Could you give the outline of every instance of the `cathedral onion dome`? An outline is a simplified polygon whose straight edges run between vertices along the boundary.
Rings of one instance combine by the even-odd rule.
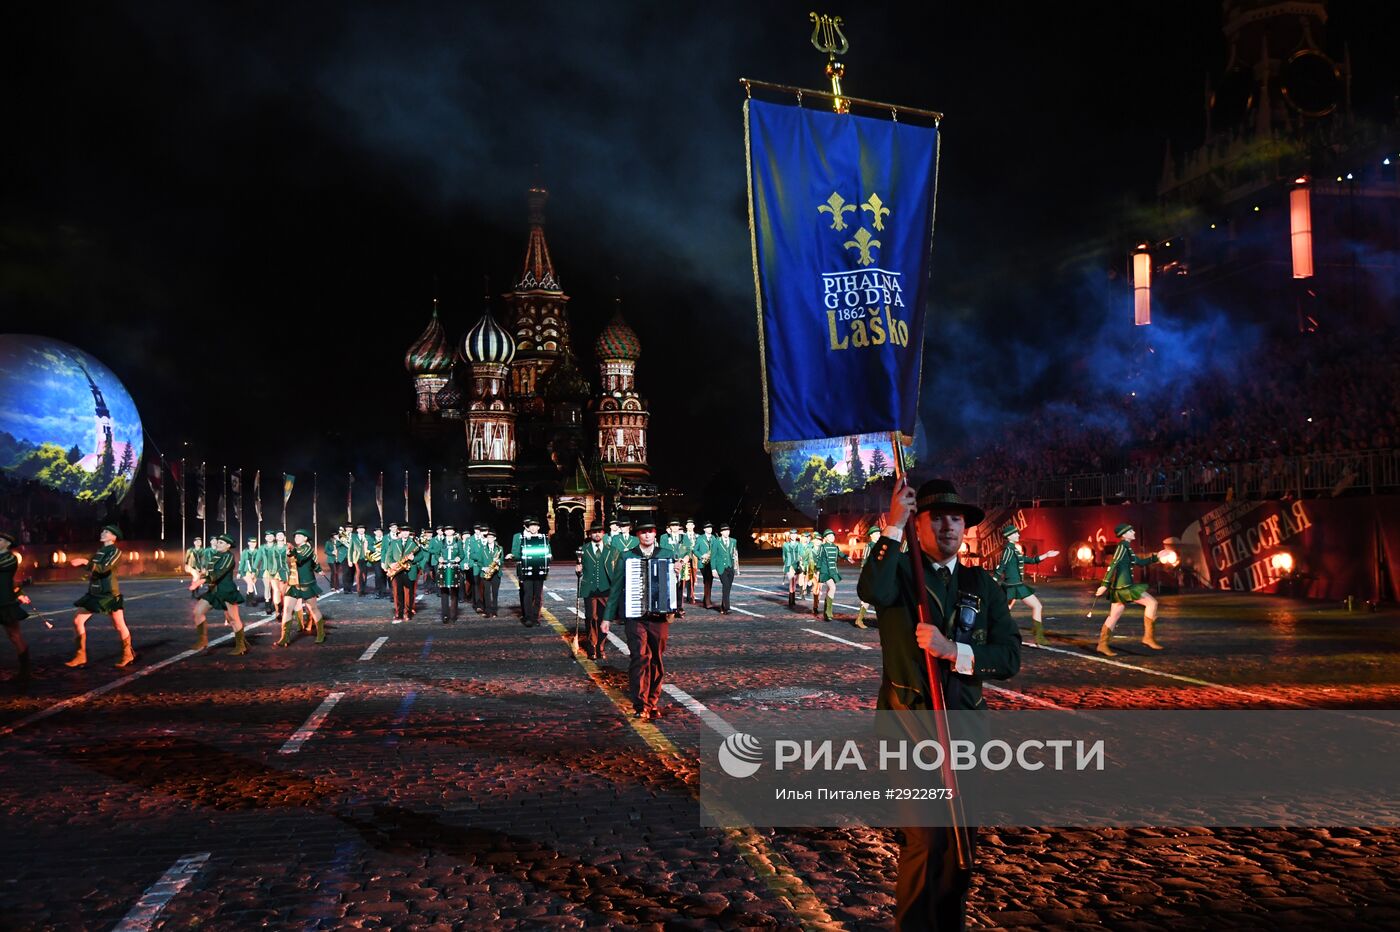
[[[600,360],[637,360],[640,355],[640,343],[635,331],[623,320],[620,307],[600,334],[595,343],[595,353]]]
[[[562,359],[553,366],[543,381],[542,391],[546,399],[552,401],[572,401],[581,402],[587,400],[592,394],[592,387],[576,365],[572,353],[566,353]]]
[[[451,371],[453,365],[452,350],[438,316],[437,306],[435,300],[432,316],[428,325],[408,350],[405,356],[405,366],[412,375],[424,375],[445,374]]]
[[[460,351],[461,358],[468,363],[486,363],[502,365],[509,365],[515,357],[516,347],[513,337],[498,324],[488,310],[463,339]]]

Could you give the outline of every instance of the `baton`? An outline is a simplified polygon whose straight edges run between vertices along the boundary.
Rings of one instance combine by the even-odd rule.
[[[1093,611],[1096,606],[1097,600],[1101,597],[1096,593],[1093,597],[1091,601],[1091,606],[1089,610],[1086,614],[1086,618],[1092,618]]]

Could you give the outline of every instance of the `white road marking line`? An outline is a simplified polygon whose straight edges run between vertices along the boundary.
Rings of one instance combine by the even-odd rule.
[[[1044,651],[1063,654],[1083,660],[1102,663],[1122,668],[1146,673],[1195,685],[1214,688],[1252,698],[1309,708],[1305,703],[1215,683],[1201,679],[1154,669],[1139,665],[1088,654],[1077,650],[1046,646],[1039,649]]]
[[[582,618],[586,616],[581,612],[578,609],[571,606],[569,609],[572,612],[578,617]]]
[[[563,598],[552,590],[546,590],[546,594],[551,598],[556,601],[563,601]]]
[[[989,683],[983,682],[983,688],[1018,698],[1032,703],[1059,710],[1070,711],[1070,709],[1055,702],[1028,694]]]
[[[123,919],[115,926],[112,932],[149,932],[158,916],[171,899],[178,895],[202,868],[211,856],[209,852],[184,856],[179,859],[152,885],[145,892]]]
[[[374,641],[358,659],[361,662],[371,660],[378,651],[388,640],[388,636],[381,636]]]
[[[737,730],[721,717],[674,684],[663,684],[663,691],[695,715],[706,725],[724,737],[735,734]]]
[[[842,638],[816,629],[804,628],[803,631],[864,650],[870,650],[874,649],[872,645],[863,644]]]
[[[4,737],[29,725],[87,701],[110,692],[142,677],[152,674],[165,667],[200,654],[205,650],[188,649],[167,659],[143,668],[83,694],[64,700],[19,720],[12,725],[0,727],[0,737]],[[211,640],[209,647],[213,647],[234,639],[235,635],[231,632]],[[245,624],[245,631],[267,624],[275,619],[265,619]]]
[[[731,609],[751,617],[760,618],[764,618],[765,616],[755,613],[739,607],[736,605],[731,605]]]
[[[630,656],[630,650],[624,641],[619,638],[615,633],[609,631],[607,636],[610,641],[623,655]]]
[[[344,692],[331,692],[305,722],[284,744],[279,750],[279,754],[288,754],[297,753],[301,747],[314,733],[340,699],[344,696]]]

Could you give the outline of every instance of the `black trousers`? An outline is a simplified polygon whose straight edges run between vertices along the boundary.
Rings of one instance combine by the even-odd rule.
[[[482,612],[489,617],[494,617],[498,612],[498,596],[501,580],[500,572],[487,579],[478,580],[482,591]]]
[[[522,578],[520,582],[520,596],[522,612],[522,618],[525,624],[532,626],[537,625],[540,617],[544,578],[531,577],[533,578]]]
[[[454,621],[459,617],[459,603],[461,595],[461,585],[439,587],[439,594],[443,622]]]
[[[371,567],[375,575],[375,589],[377,597],[385,597],[387,594],[387,577],[383,565],[379,563],[374,563]]]
[[[735,573],[734,568],[728,568],[719,574],[722,586],[722,594],[721,609],[727,612],[730,608],[730,595]],[[708,596],[708,585],[707,587],[707,598]]]
[[[471,599],[473,605],[475,605],[478,597],[477,586],[478,581],[472,571],[469,569],[465,571],[463,585],[465,595]]]
[[[626,635],[630,652],[629,685],[635,711],[654,710],[659,702],[665,672],[664,653],[669,632],[670,616],[656,616],[626,621]]]
[[[939,932],[963,929],[965,921],[966,896],[971,882],[971,871],[958,870],[952,842],[953,834],[948,827],[921,827],[901,828],[903,838],[900,847],[896,888],[895,927],[900,930],[935,930]],[[967,830],[972,857],[975,863],[977,829],[971,826]]]
[[[703,605],[706,609],[710,607],[711,592],[713,580],[713,571],[709,564],[706,563],[701,566],[701,573],[703,580]]]
[[[603,659],[606,636],[601,633],[601,623],[610,593],[602,592],[583,597],[584,611],[584,630],[581,642],[585,655],[592,659]]]
[[[485,593],[488,581],[478,574],[471,577],[473,582],[471,590],[473,608],[479,613],[485,614]]]
[[[392,579],[394,602],[395,617],[409,618],[414,610],[416,591],[416,583],[408,578],[406,572],[401,572]]]

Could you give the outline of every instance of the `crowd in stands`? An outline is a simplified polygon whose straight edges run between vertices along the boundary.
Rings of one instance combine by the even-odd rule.
[[[1161,391],[1130,392],[1132,384],[1151,384],[1151,379],[1112,382],[1113,395],[1089,394],[1072,404],[1053,402],[1028,412],[992,437],[966,449],[954,460],[958,480],[992,498],[1025,496],[1038,480],[1089,474],[1135,472],[1161,479],[1184,472],[1194,481],[1205,482],[1228,467],[1237,471],[1246,462],[1254,473],[1280,468],[1284,458],[1398,449],[1400,440],[1400,341],[1394,335],[1313,333],[1301,338],[1275,340],[1236,365],[1193,376]]]

